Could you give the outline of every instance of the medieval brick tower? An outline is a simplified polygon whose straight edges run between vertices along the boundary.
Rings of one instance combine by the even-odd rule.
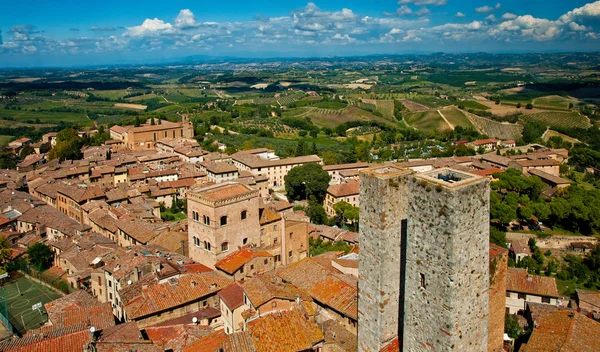
[[[360,231],[361,257],[359,265],[359,351],[377,352],[397,335],[403,351],[486,351],[488,346],[489,228],[489,181],[484,178],[449,169],[439,169],[417,175],[390,165],[361,172],[361,227]]]

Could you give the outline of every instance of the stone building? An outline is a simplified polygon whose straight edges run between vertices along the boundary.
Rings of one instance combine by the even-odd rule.
[[[361,172],[361,259],[359,263],[359,351],[378,351],[397,337],[405,351],[445,350],[468,351],[486,351],[488,347],[489,229],[489,179],[445,168],[419,174],[394,166],[384,165]]]
[[[159,123],[151,124],[150,121],[137,127],[132,125],[128,126],[114,126],[109,129],[111,139],[119,140],[123,141],[127,149],[134,150],[147,150],[154,149],[157,141],[169,138],[193,138],[193,129],[192,124],[184,114],[181,122],[171,122],[163,120]]]
[[[338,184],[329,186],[326,193],[324,201],[324,207],[327,214],[331,217],[335,216],[336,214],[334,207],[336,203],[344,201],[355,207],[359,206],[359,181],[351,181],[347,183]]]
[[[188,227],[190,252],[189,257],[207,266],[213,268],[216,263],[237,249],[249,245],[258,245],[260,228],[259,219],[259,200],[257,191],[246,185],[233,182],[227,182],[202,188],[193,189],[188,192]]]

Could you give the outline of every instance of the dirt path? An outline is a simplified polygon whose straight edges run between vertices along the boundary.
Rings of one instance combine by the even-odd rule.
[[[437,110],[438,113],[449,126],[453,131],[455,128],[456,127],[452,125],[446,118],[441,111],[442,110]]]
[[[597,238],[589,236],[553,236],[543,239],[537,238],[535,234],[521,233],[513,233],[509,232],[507,235],[507,242],[516,241],[521,241],[526,242],[532,237],[536,238],[536,242],[538,247],[542,249],[565,249],[569,246],[571,242],[590,242],[595,244],[599,241]]]

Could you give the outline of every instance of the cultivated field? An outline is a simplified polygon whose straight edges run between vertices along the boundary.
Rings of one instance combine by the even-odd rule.
[[[444,116],[448,121],[451,124],[455,127],[459,126],[467,128],[475,128],[471,122],[464,113],[452,105],[451,107],[444,109],[439,110]]]
[[[547,108],[559,109],[568,110],[569,105],[572,101],[570,99],[560,96],[551,96],[541,97],[533,100],[533,105],[538,107]]]
[[[546,123],[549,127],[568,128],[589,128],[591,125],[588,118],[576,112],[557,112],[555,111],[551,112],[547,111],[547,112],[536,113],[527,116],[528,118]]]
[[[491,108],[486,105],[482,104],[479,102],[474,101],[470,101],[466,100],[468,101],[463,101],[457,102],[457,105],[461,105],[464,106],[465,109],[482,110],[488,110]]]
[[[493,138],[502,139],[511,139],[516,140],[520,138],[523,130],[523,126],[515,124],[503,123],[495,121],[472,114],[466,113],[469,119],[480,133],[487,135]]]
[[[410,113],[404,116],[404,121],[409,125],[421,131],[426,132],[435,131],[440,132],[451,129],[449,126],[438,112],[437,110],[430,110],[428,111],[420,112],[416,112]]]
[[[25,110],[8,110],[0,109],[0,119],[3,119],[7,117],[11,117],[20,122],[34,121],[38,118],[41,123],[56,124],[60,121],[80,123],[87,123],[91,121],[86,117],[84,113],[64,112],[31,111]]]
[[[326,127],[333,128],[342,123],[352,121],[376,121],[394,126],[394,124],[383,118],[374,115],[366,111],[353,106],[344,109],[341,113],[329,114],[323,114],[316,112],[318,110],[314,108],[306,108],[310,109],[299,115],[295,115],[295,117],[309,117],[313,122],[315,124],[320,127]]]
[[[375,105],[376,109],[376,111],[378,111],[383,114],[384,118],[394,118],[394,101],[392,100],[384,100],[366,99],[362,99],[363,102],[369,104]]]
[[[413,111],[424,111],[429,110],[429,107],[415,102],[410,100],[402,100],[402,103],[408,110]]]

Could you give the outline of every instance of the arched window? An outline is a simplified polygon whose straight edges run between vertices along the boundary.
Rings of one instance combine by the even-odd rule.
[[[243,220],[247,218],[247,211],[245,210],[244,209],[241,213],[241,220]]]
[[[223,242],[221,245],[221,251],[224,252],[228,251],[228,246],[229,246],[228,242]]]
[[[209,242],[205,241],[204,242],[204,246],[205,250],[210,251],[211,251],[211,244]]]
[[[203,216],[203,223],[206,225],[210,225],[210,218],[208,216],[204,215]]]
[[[244,238],[243,241],[243,245],[246,245],[248,242],[248,238]]]
[[[220,226],[224,226],[227,225],[227,216],[221,216],[220,221]]]

